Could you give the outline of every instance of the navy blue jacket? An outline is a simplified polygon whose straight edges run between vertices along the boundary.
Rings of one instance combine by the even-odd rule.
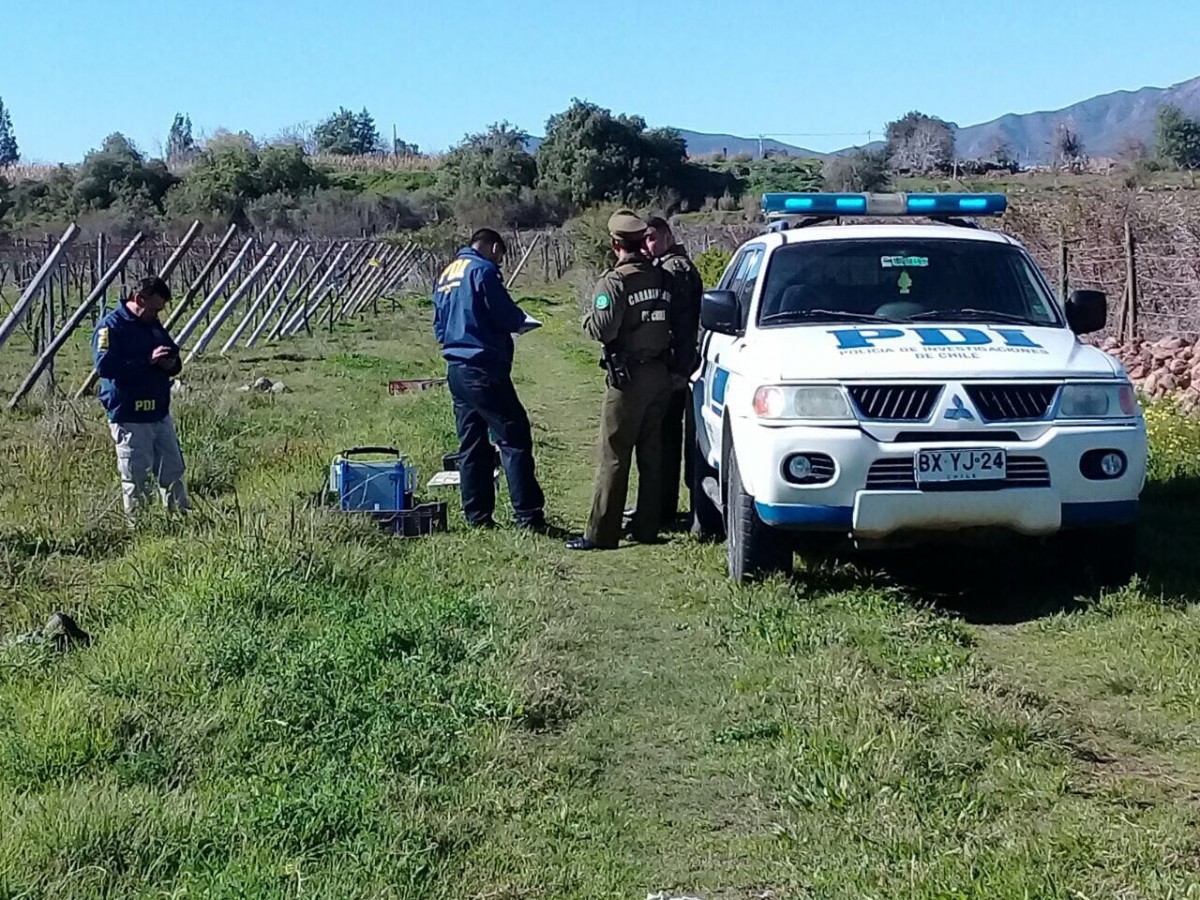
[[[99,321],[93,340],[95,365],[100,378],[100,398],[111,422],[136,423],[162,421],[169,413],[171,389],[170,379],[182,370],[178,347],[158,320],[143,321],[135,316],[123,302]],[[159,346],[169,346],[174,352],[173,365],[166,369],[151,363],[151,353]]]
[[[520,330],[525,320],[524,312],[515,304],[501,280],[498,267],[471,248],[464,248],[439,276],[434,288],[434,331],[445,359],[452,362],[467,362],[497,371],[507,372],[511,370],[514,350],[512,335]]]

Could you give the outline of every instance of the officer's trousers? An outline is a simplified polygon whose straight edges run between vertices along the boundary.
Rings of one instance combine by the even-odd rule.
[[[630,362],[631,383],[620,389],[607,388],[602,409],[597,468],[592,506],[585,538],[600,547],[613,548],[619,544],[624,506],[627,494],[630,471],[635,451],[639,476],[638,496],[632,529],[634,538],[642,541],[655,539],[659,532],[662,498],[662,420],[671,398],[671,381],[665,361],[654,360],[642,363]]]
[[[163,503],[171,510],[187,510],[190,506],[183,480],[185,466],[173,420],[168,416],[159,422],[110,423],[110,430],[116,446],[117,463],[122,485],[123,503],[126,516],[132,521],[138,506],[152,495],[157,484]]]
[[[505,474],[517,524],[521,526],[540,525],[544,520],[544,494],[536,478],[530,422],[509,375],[465,363],[451,363],[448,367],[448,384],[453,399],[457,433],[460,443],[458,466],[464,515],[470,524],[481,525],[491,522],[495,506],[495,484],[494,480],[495,452],[488,434],[494,435]]]
[[[690,485],[695,437],[695,420],[690,387],[673,390],[663,421],[662,509],[661,514],[663,525],[669,526],[674,523],[678,515],[681,466],[682,461],[684,483]]]

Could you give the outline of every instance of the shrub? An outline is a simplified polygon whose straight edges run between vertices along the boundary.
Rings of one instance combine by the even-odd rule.
[[[578,266],[588,275],[598,274],[613,264],[614,259],[611,247],[612,240],[607,227],[608,219],[617,208],[614,204],[592,208],[565,223],[565,230]]]
[[[695,257],[694,262],[701,275],[705,288],[715,287],[732,258],[732,252],[716,246],[712,246]]]
[[[889,178],[886,155],[882,152],[874,152],[860,149],[844,155],[828,158],[823,167],[822,174],[826,191],[866,192],[883,190],[888,186]]]
[[[1175,478],[1200,476],[1200,416],[1183,411],[1175,398],[1169,397],[1148,404],[1145,413],[1150,446],[1149,475],[1154,480],[1167,480]]]

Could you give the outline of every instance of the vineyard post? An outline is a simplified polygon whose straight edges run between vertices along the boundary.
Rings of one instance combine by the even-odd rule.
[[[334,320],[344,317],[348,311],[358,303],[359,299],[368,295],[373,281],[381,270],[386,267],[394,251],[393,247],[386,245],[381,245],[374,248],[369,258],[365,264],[368,270],[358,282],[355,288],[348,292],[343,302],[337,308],[336,314],[331,311],[329,318],[331,328]]]
[[[166,280],[183,259],[203,227],[201,221],[195,220],[181,242],[164,267],[159,276]],[[199,288],[198,278],[185,295],[180,304],[164,326],[168,330],[179,315],[185,305]],[[73,395],[77,400],[93,388],[99,377],[98,372],[93,368],[88,376]],[[214,266],[236,230],[236,226],[232,226],[206,268]],[[122,277],[125,270],[123,265],[121,269]]]
[[[323,290],[303,317],[302,326],[306,333],[311,334],[309,320],[315,316],[326,295],[331,294],[330,307],[327,313],[331,318],[343,291],[349,292],[349,285],[358,283],[356,278],[357,268],[367,254],[373,251],[374,246],[372,242],[362,241],[348,261],[339,267],[327,290]],[[324,320],[324,315],[317,321],[320,325]]]
[[[97,283],[102,273],[106,271],[107,265],[107,238],[105,232],[100,232],[97,237],[97,242],[92,279],[93,284]],[[107,288],[100,297],[94,320],[97,323],[107,312]]]
[[[230,337],[219,351],[223,355],[235,346],[245,331],[252,323],[252,318],[267,300],[271,292],[283,273],[287,268],[291,258],[301,243],[297,238],[292,243],[284,256],[279,262],[267,281],[259,290],[253,303],[246,312]]]
[[[40,332],[37,350],[40,357],[49,346],[56,327],[56,305],[55,282],[58,281],[59,295],[66,295],[66,284],[63,274],[63,270],[60,265],[56,278],[53,274],[48,281],[43,297],[43,323]],[[48,378],[45,386],[48,399],[54,395],[55,383],[53,365],[53,356],[51,352],[48,370]]]
[[[245,346],[249,348],[253,347],[263,332],[274,318],[276,311],[288,295],[291,284],[312,248],[312,244],[306,244],[301,247],[300,252],[281,285],[269,307],[262,317],[261,321],[247,339]]]
[[[1137,281],[1136,244],[1128,217],[1125,222],[1125,251],[1126,261],[1127,305],[1126,311],[1127,321],[1127,333],[1130,340],[1137,340],[1139,294]]]
[[[532,252],[538,244],[542,236],[541,232],[537,232],[532,240],[529,244],[524,253],[520,261],[507,280],[506,287],[511,288],[523,270]]]
[[[193,281],[182,298],[177,303],[174,309],[164,325],[168,331],[181,317],[192,301],[205,287],[210,276],[233,240],[238,229],[237,224],[232,224],[222,238],[218,245],[201,271]]]
[[[303,329],[309,332],[308,319],[318,307],[326,292],[326,285],[338,269],[346,252],[350,246],[350,242],[344,242],[331,262],[325,272],[306,298],[302,298],[296,311],[283,327],[279,330],[278,339],[288,337]],[[310,309],[307,302],[314,297],[316,298]]]
[[[95,304],[105,293],[110,285],[124,269],[129,259],[144,240],[144,235],[140,232],[135,235],[88,295],[67,321],[55,337],[49,341],[9,402],[8,408],[13,410],[33,386],[44,371],[51,366],[54,357]]]
[[[389,246],[377,258],[378,266],[374,268],[369,282],[364,282],[364,290],[344,306],[338,318],[347,318],[365,311],[368,306],[373,304],[380,295],[382,289],[401,262],[407,251],[408,247]]]
[[[389,290],[397,279],[407,272],[411,262],[416,254],[417,248],[415,243],[409,242],[389,266],[391,271],[377,288],[377,296],[381,296]],[[363,310],[363,303],[356,303],[353,308],[348,309],[346,315],[356,315]]]
[[[78,227],[72,222],[62,234],[57,243],[50,251],[45,260],[14,305],[10,313],[0,325],[0,348],[4,345],[26,316],[46,278],[54,268],[62,254],[78,234]]]
[[[242,298],[248,292],[271,261],[279,248],[279,243],[272,242],[240,284],[232,292],[224,305],[214,316],[194,343],[184,360],[185,365],[190,364],[206,347],[226,320],[227,320]]]
[[[182,347],[200,323],[201,319],[206,317],[239,268],[254,244],[254,238],[248,238],[243,246],[226,271],[218,280],[215,286],[210,291],[192,316],[175,337],[176,344]]]
[[[333,252],[333,246],[331,243],[302,280],[295,293],[286,303],[278,321],[268,334],[268,340],[276,340],[284,337],[284,329],[291,323],[297,303],[302,307],[307,301],[307,293],[320,274],[324,265]]]
[[[1065,307],[1069,291],[1069,273],[1068,269],[1069,261],[1069,251],[1065,233],[1065,229],[1060,228],[1059,259],[1060,281],[1059,286],[1060,300]]]

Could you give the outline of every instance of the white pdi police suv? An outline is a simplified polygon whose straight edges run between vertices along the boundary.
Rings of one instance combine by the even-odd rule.
[[[1105,327],[1107,298],[1101,292],[1076,290],[1063,305],[1026,251],[1009,236],[976,227],[973,217],[1003,213],[1007,198],[989,194],[767,194],[762,201],[771,227],[738,249],[718,287],[702,298],[702,362],[693,377],[697,438],[693,499],[701,532],[727,539],[729,573],[737,581],[791,569],[797,533],[838,532],[862,546],[961,536],[991,528],[1033,537],[1072,532],[1063,546],[1081,549],[1109,580],[1127,580],[1133,573],[1137,503],[1146,476],[1146,429],[1131,382],[1116,359],[1077,338]],[[853,216],[897,217],[895,224],[844,224]]]

